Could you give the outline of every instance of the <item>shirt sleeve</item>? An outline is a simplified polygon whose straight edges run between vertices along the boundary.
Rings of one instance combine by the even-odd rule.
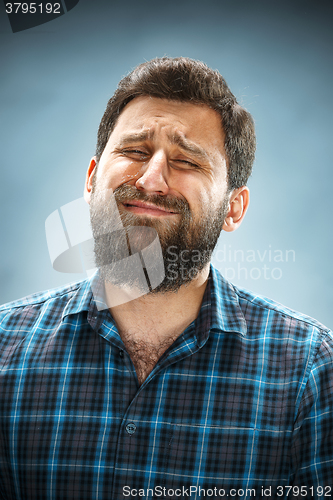
[[[333,369],[333,346],[332,331],[325,335],[314,359],[302,397],[295,421],[294,434],[291,453],[293,486],[313,487],[314,491],[313,498],[317,498],[316,488],[321,487],[331,488],[329,496],[333,495]]]

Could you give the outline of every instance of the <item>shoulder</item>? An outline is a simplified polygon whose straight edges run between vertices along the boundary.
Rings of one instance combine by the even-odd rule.
[[[83,291],[87,284],[87,280],[79,282],[53,289],[33,294],[15,301],[0,306],[0,352],[7,342],[13,342],[14,338],[16,344],[22,340],[34,330],[51,330],[55,325],[61,321],[66,310],[80,297],[82,302]]]
[[[232,285],[239,299],[240,307],[246,312],[249,319],[251,318],[251,313],[256,313],[259,315],[269,315],[276,320],[280,319],[280,320],[292,325],[302,326],[307,329],[311,329],[315,328],[324,332],[330,332],[330,329],[315,319],[307,315],[289,308],[278,302],[264,296],[256,294],[248,290],[242,289]]]
[[[289,308],[271,299],[244,289],[240,288],[229,282],[215,269],[213,269],[214,282],[218,287],[222,296],[232,296],[235,304],[237,303],[236,309],[246,325],[246,333],[248,337],[264,337],[278,341],[291,340],[295,343],[309,343],[313,346],[322,342],[325,338],[329,344],[332,344],[333,338],[332,331],[324,325],[312,317]]]
[[[85,280],[60,287],[32,294],[23,298],[4,304],[0,306],[0,325],[4,318],[15,315],[17,317],[26,314],[27,311],[35,311],[37,315],[38,312],[46,308],[51,307],[58,309],[67,304],[68,300],[79,290],[86,281]]]
[[[317,380],[318,387],[323,371],[330,380],[333,372],[333,332],[323,324],[311,317],[289,308],[271,299],[253,293],[249,291],[234,287],[247,324],[249,336],[253,338],[261,336],[266,345],[266,351],[271,358],[275,358],[280,363],[283,358],[285,366],[289,365],[293,373],[303,376],[303,389],[310,379]],[[304,391],[300,391],[300,397]]]
[[[255,294],[247,290],[241,289],[234,287],[235,292],[239,299],[239,303],[244,315],[249,329],[253,331],[260,325],[261,330],[269,333],[270,337],[287,345],[288,342],[294,346],[295,352],[308,354],[308,360],[313,359],[313,361],[325,358],[331,362],[333,358],[333,332],[327,327],[315,319],[307,315],[289,308],[273,300],[263,296]]]
[[[19,312],[27,307],[32,307],[41,306],[46,303],[54,299],[60,298],[65,295],[69,295],[77,290],[82,282],[79,282],[40,292],[35,293],[19,299],[4,304],[0,306],[0,312],[1,316],[15,310]]]

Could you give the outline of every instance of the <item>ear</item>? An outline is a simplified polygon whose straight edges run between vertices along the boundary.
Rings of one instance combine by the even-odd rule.
[[[87,203],[90,204],[91,194],[93,182],[93,178],[96,172],[97,165],[97,161],[95,155],[91,160],[89,166],[86,177],[84,191],[84,198]]]
[[[222,229],[228,232],[231,232],[238,228],[242,221],[248,208],[249,204],[249,189],[245,186],[240,187],[240,188],[233,190],[230,196],[228,213],[223,224]]]

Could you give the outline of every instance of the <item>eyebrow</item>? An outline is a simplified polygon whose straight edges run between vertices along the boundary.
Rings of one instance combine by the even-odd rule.
[[[153,134],[148,130],[143,130],[142,132],[134,133],[132,133],[122,136],[119,142],[119,146],[125,146],[134,142],[142,142],[153,137]]]
[[[186,152],[190,153],[191,155],[196,157],[199,160],[204,161],[208,161],[208,155],[206,151],[202,148],[193,143],[185,138],[185,137],[178,134],[174,134],[169,136],[168,137],[172,144],[176,144],[177,145]]]
[[[206,151],[202,148],[193,143],[184,137],[175,133],[167,136],[172,144],[178,145],[181,149],[195,157],[201,161],[208,161],[208,155]],[[130,133],[123,136],[119,142],[119,146],[122,147],[133,143],[134,142],[142,142],[153,139],[155,132],[150,130],[144,130],[137,133]]]

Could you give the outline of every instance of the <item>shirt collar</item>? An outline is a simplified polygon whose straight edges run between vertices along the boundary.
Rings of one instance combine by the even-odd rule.
[[[97,272],[89,278],[81,282],[77,283],[77,288],[73,292],[64,310],[63,314],[63,318],[68,315],[77,314],[84,311],[88,312],[91,308],[94,298],[92,290],[98,286],[99,280],[99,276]]]
[[[211,318],[211,329],[216,329],[225,332],[232,332],[241,334],[242,336],[246,336],[247,330],[246,321],[240,306],[238,296],[233,285],[223,278],[219,271],[212,266],[211,265],[210,276],[210,296]]]
[[[224,332],[233,332],[246,336],[247,328],[244,316],[239,304],[238,295],[236,294],[234,286],[221,276],[218,270],[211,266],[209,279],[198,318],[196,322],[196,331],[207,332],[214,329]],[[103,295],[101,287],[101,283],[97,271],[92,277],[87,280],[80,282],[78,287],[73,293],[64,310],[63,317],[70,314],[74,314],[86,311],[97,315],[98,311],[95,300],[103,300]],[[101,291],[96,294],[96,290]]]

